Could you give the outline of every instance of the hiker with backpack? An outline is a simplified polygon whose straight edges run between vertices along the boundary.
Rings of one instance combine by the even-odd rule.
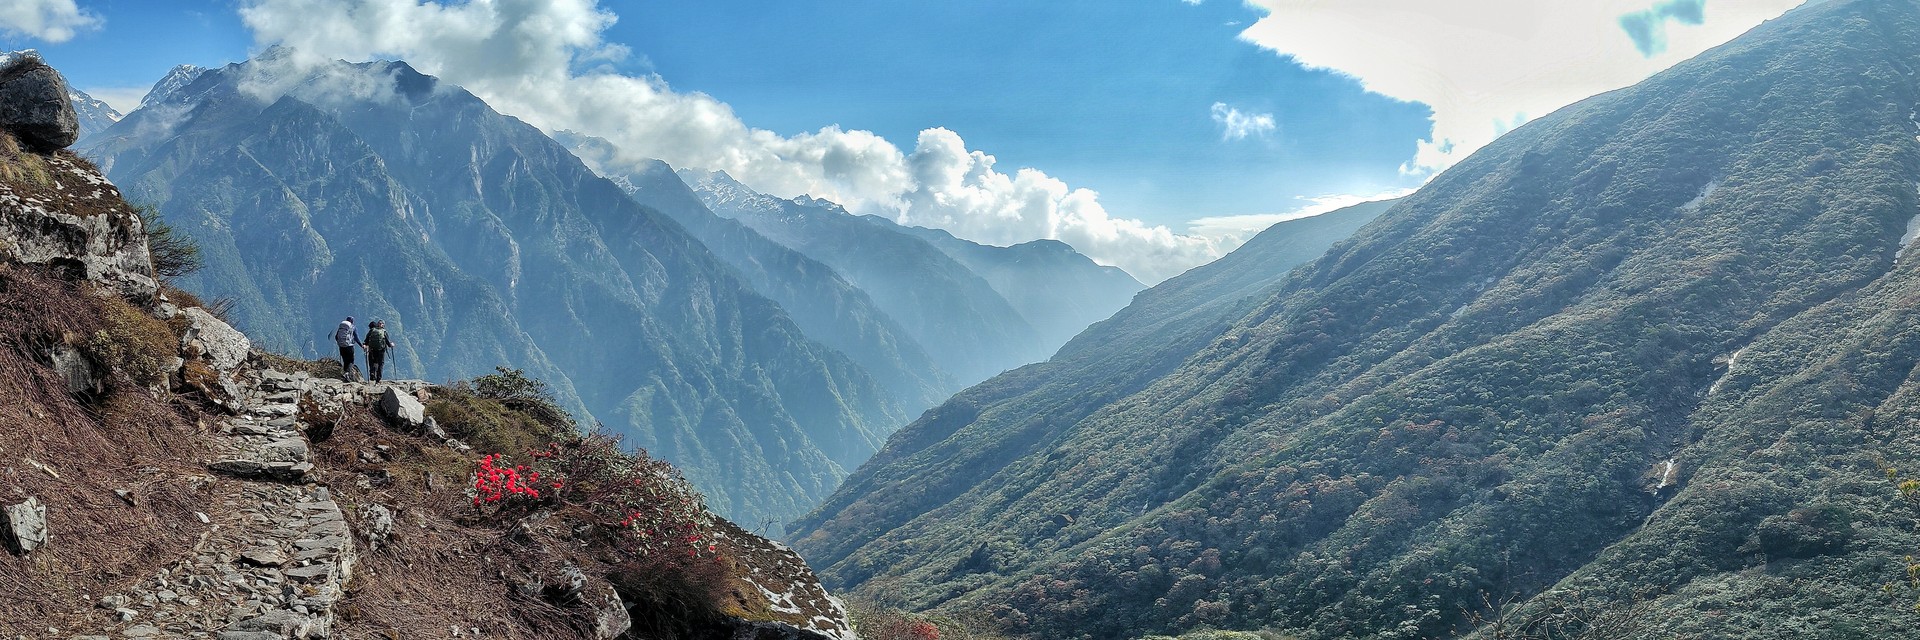
[[[376,320],[371,323],[364,341],[364,347],[367,351],[368,369],[369,378],[371,382],[378,383],[382,381],[384,360],[387,351],[394,346],[385,327],[385,322],[381,320]]]
[[[343,367],[342,379],[349,382],[353,380],[353,371],[355,359],[354,348],[363,346],[354,326],[352,317],[348,316],[337,327],[333,335],[334,340],[339,349]]]

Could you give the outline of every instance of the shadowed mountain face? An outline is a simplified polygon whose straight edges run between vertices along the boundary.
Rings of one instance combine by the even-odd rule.
[[[387,319],[400,348],[388,366],[392,377],[465,378],[505,364],[548,380],[568,407],[680,466],[720,513],[749,523],[792,518],[823,496],[904,417],[891,395],[845,356],[806,338],[776,304],[755,293],[672,219],[635,202],[615,184],[596,176],[559,144],[531,126],[493,111],[473,95],[396,63],[336,64],[298,71],[274,51],[259,61],[181,75],[168,91],[92,141],[90,150],[134,201],[156,205],[164,218],[199,242],[207,267],[179,283],[210,298],[232,297],[236,322],[265,346],[311,356],[328,355],[327,332],[343,316]]]
[[[760,294],[778,303],[808,336],[844,354],[868,372],[899,401],[905,414],[914,416],[950,396],[961,387],[913,339],[866,294],[826,265],[769,239],[736,220],[716,216],[667,164],[656,161],[642,171],[612,174],[611,178],[639,203],[661,212],[676,220]],[[565,133],[558,137],[583,158],[594,160],[608,157],[605,141]]]
[[[682,170],[682,177],[714,214],[740,222],[763,236],[825,264],[867,294],[923,348],[940,368],[965,385],[974,383],[1015,367],[1044,359],[1052,351],[1038,331],[987,280],[931,244],[887,224],[875,224],[872,219],[853,215],[829,201],[805,198],[786,200],[755,192],[725,174]]]
[[[1118,267],[1102,266],[1057,240],[1037,240],[1006,247],[985,245],[961,239],[944,230],[898,225],[887,219],[869,216],[863,219],[919,237],[982,277],[1034,327],[1046,347],[1054,350],[1094,323],[1105,319],[1123,307],[1145,286]]]
[[[1836,0],[1803,8],[1637,86],[1586,100],[1509,133],[1262,293],[1181,362],[1093,401],[1078,387],[1048,397],[1056,412],[1029,422],[997,412],[995,387],[1034,389],[1014,373],[964,393],[902,432],[796,533],[801,548],[839,584],[915,606],[986,612],[1006,630],[1034,638],[1110,638],[1211,626],[1323,638],[1534,637],[1911,637],[1920,631],[1904,559],[1920,548],[1912,504],[1896,485],[1919,463],[1920,269],[1902,238],[1919,212],[1920,5],[1910,0]],[[960,471],[940,464],[955,443],[977,451],[986,464]],[[1075,342],[1062,359],[1096,346]]]

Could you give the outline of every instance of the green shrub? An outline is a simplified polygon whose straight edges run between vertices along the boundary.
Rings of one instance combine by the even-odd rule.
[[[134,207],[147,236],[151,264],[155,276],[162,279],[169,279],[193,273],[202,267],[200,249],[193,239],[162,220],[157,211],[151,206],[142,205]]]

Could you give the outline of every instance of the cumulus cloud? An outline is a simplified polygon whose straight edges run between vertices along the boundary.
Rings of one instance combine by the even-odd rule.
[[[920,133],[914,152],[906,160],[914,187],[903,195],[904,205],[898,218],[902,223],[943,228],[978,242],[1007,245],[1037,238],[1053,238],[1068,243],[1095,260],[1107,264],[1119,264],[1143,282],[1156,283],[1216,257],[1225,251],[1214,239],[1176,234],[1166,228],[1110,216],[1098,201],[1097,194],[1087,189],[1075,189],[1035,169],[1022,169],[1010,174],[996,170],[994,156],[967,149],[960,135],[945,129],[930,129]]]
[[[1222,129],[1222,139],[1228,141],[1243,139],[1252,135],[1265,135],[1272,132],[1277,126],[1274,117],[1271,113],[1247,113],[1219,101],[1211,106],[1211,117]]]
[[[10,36],[36,39],[51,43],[60,43],[71,39],[83,31],[96,28],[101,24],[100,18],[79,8],[74,0],[7,0],[0,3],[0,33]]]
[[[907,223],[941,227],[974,241],[1005,244],[1043,238],[1062,239],[1101,263],[1121,266],[1144,281],[1156,282],[1221,254],[1216,242],[1108,215],[1092,191],[1074,188],[1037,170],[1000,171],[991,155],[966,148],[959,134],[939,128],[923,131],[910,152],[871,132],[830,127],[789,137],[748,126],[725,103],[706,94],[675,91],[662,77],[621,74],[609,67],[629,52],[601,35],[617,18],[593,0],[469,0],[461,3],[414,0],[249,0],[239,12],[260,45],[283,44],[305,56],[359,60],[390,56],[473,91],[495,107],[549,131],[570,130],[608,140],[618,151],[607,160],[615,168],[661,159],[677,167],[725,171],[755,189],[783,197],[810,195],[839,202],[854,212],[882,215]]]
[[[1454,164],[1508,130],[1588,96],[1629,85],[1733,37],[1800,4],[1803,0],[1713,0],[1710,7],[1700,0],[1591,0],[1579,2],[1542,2],[1538,0],[1456,0],[1421,2],[1398,0],[1248,0],[1268,14],[1242,32],[1241,37],[1311,68],[1332,70],[1353,77],[1371,92],[1432,107],[1434,128],[1402,171],[1425,176]]]

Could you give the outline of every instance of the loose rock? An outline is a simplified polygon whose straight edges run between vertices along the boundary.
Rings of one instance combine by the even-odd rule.
[[[410,394],[403,393],[395,388],[386,388],[380,398],[380,409],[396,426],[409,430],[419,429],[426,423],[425,407]]]
[[[18,554],[27,554],[45,545],[50,539],[47,522],[46,507],[40,503],[37,497],[29,497],[24,503],[7,506],[4,511],[4,527],[0,527],[0,533],[9,549]]]

